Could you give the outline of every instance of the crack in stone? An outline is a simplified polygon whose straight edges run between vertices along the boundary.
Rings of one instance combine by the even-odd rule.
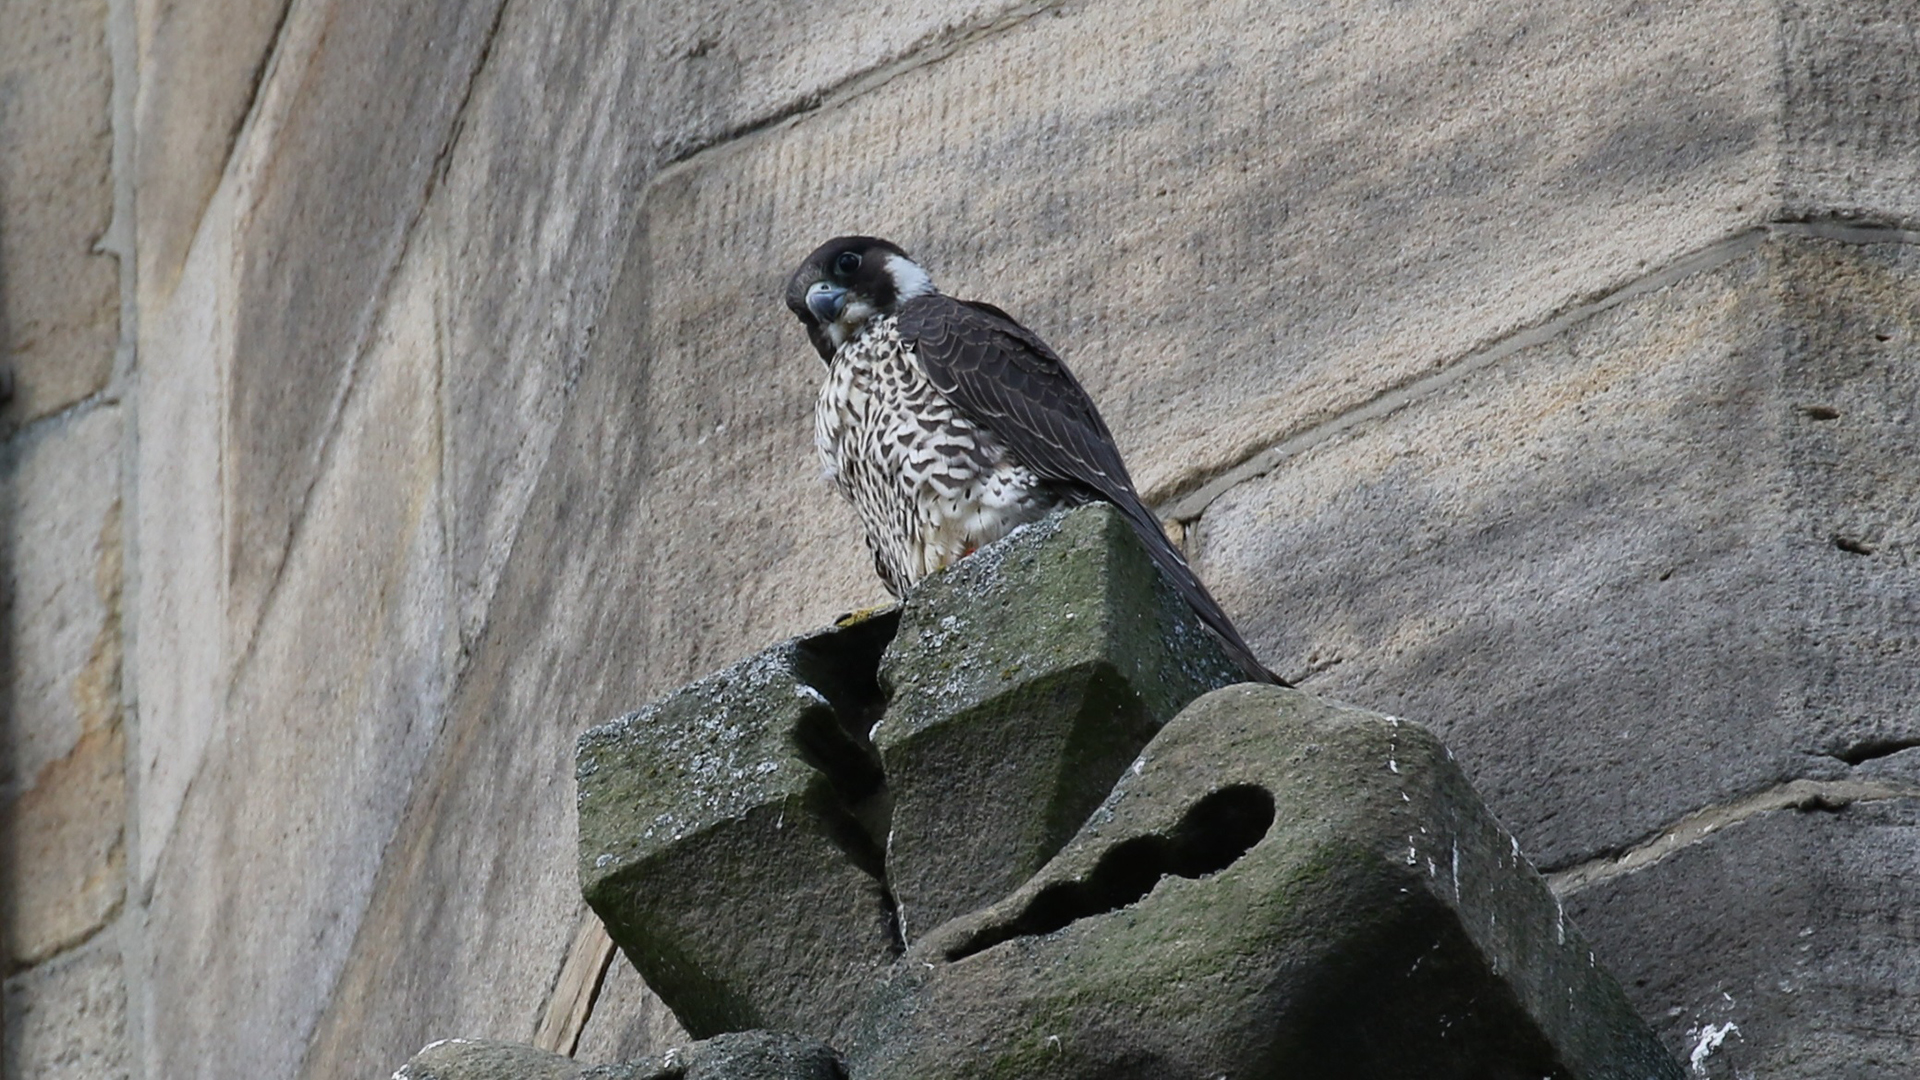
[[[1643,844],[1544,875],[1555,896],[1564,898],[1587,888],[1651,866],[1725,828],[1778,810],[1836,811],[1855,803],[1920,797],[1920,787],[1889,782],[1851,779],[1826,781],[1800,779],[1724,804],[1708,807],[1689,813]]]

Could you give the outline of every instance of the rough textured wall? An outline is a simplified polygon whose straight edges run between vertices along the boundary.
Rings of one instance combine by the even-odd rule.
[[[123,218],[116,216],[114,49],[106,0],[12,4],[0,15],[0,349],[0,936],[5,946],[4,1026],[0,1028],[0,1071],[10,1077],[86,1078],[124,1075],[130,1061],[124,943],[127,842],[126,726],[121,708],[124,598],[122,449],[129,418],[125,372],[116,373],[122,329]]]
[[[0,39],[0,336],[6,341],[4,482],[8,1068],[16,1075],[376,1076],[442,1035],[571,1041],[601,1058],[646,1050],[674,1029],[620,965],[593,999],[594,939],[572,876],[571,745],[577,731],[881,592],[810,455],[814,361],[776,296],[785,271],[821,237],[857,228],[906,243],[952,292],[995,299],[1054,342],[1100,400],[1150,498],[1183,525],[1202,572],[1270,660],[1309,689],[1434,723],[1683,1058],[1719,1030],[1710,1075],[1910,1074],[1920,965],[1916,851],[1920,337],[1920,30],[1906,0],[1206,3],[677,4],[541,0],[16,1]]]

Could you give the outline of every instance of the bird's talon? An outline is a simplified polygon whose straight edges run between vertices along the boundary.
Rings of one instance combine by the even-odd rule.
[[[867,607],[843,614],[834,619],[833,627],[843,629],[858,625],[892,608],[893,604],[882,604]]]

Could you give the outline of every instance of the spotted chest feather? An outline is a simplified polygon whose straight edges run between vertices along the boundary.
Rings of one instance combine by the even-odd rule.
[[[1060,500],[991,433],[957,410],[928,380],[917,358],[901,339],[893,316],[872,318],[861,333],[836,350],[815,408],[816,446],[827,475],[856,508],[882,580],[896,596],[927,575],[1043,514]]]

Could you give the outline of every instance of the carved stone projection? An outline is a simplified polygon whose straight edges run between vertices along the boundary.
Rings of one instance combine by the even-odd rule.
[[[578,762],[582,890],[614,939],[703,1048],[756,1028],[758,1061],[698,1076],[813,1077],[826,1065],[794,1047],[820,1047],[851,1080],[1047,1076],[1105,1080],[1240,1077],[1676,1080],[1681,1074],[1436,738],[1423,727],[1272,686],[1232,685],[1235,669],[1152,568],[1129,528],[1106,506],[1087,506],[1027,527],[924,584],[899,609],[781,644],[581,737]],[[520,1048],[424,1051],[414,1077],[473,1080]]]

